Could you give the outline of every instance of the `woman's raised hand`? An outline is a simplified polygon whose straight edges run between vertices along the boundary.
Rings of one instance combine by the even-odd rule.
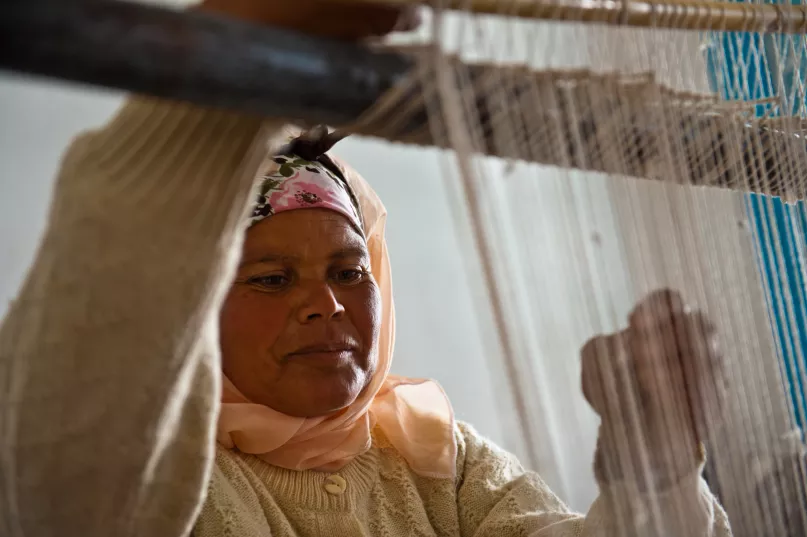
[[[585,397],[602,419],[595,459],[595,472],[600,482],[619,480],[639,480],[639,486],[651,485],[662,488],[696,469],[703,459],[702,442],[706,435],[706,428],[720,423],[725,392],[724,360],[718,346],[714,326],[702,313],[689,310],[678,293],[664,290],[652,293],[638,304],[630,315],[628,328],[620,332],[593,338],[582,349],[582,386]]]

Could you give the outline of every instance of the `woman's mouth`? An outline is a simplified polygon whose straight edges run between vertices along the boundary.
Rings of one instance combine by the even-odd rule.
[[[286,356],[290,359],[303,359],[328,362],[336,362],[344,360],[351,360],[358,347],[350,343],[340,342],[338,343],[326,343],[309,345],[301,347]]]

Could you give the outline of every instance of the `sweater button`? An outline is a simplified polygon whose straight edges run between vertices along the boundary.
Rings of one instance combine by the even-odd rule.
[[[346,490],[347,486],[347,482],[344,478],[337,474],[333,474],[326,478],[324,488],[327,493],[334,495],[339,495],[343,494]]]

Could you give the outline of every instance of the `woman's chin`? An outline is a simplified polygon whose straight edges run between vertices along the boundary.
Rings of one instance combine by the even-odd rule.
[[[356,382],[356,379],[335,381],[333,380],[308,378],[298,384],[296,388],[280,400],[273,401],[269,406],[275,410],[294,417],[315,417],[324,416],[336,413],[348,407],[357,399],[363,388],[363,383]]]

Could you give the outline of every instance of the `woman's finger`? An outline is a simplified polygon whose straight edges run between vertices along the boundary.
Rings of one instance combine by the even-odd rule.
[[[714,420],[720,413],[720,402],[725,391],[725,378],[723,374],[723,363],[714,326],[703,313],[673,316],[667,323],[661,323],[653,330],[631,331],[631,356],[634,362],[638,387],[649,422],[662,422],[661,418],[676,418],[690,423],[689,428],[701,428],[703,423]]]
[[[669,320],[673,316],[683,314],[687,312],[687,308],[680,293],[669,289],[662,289],[651,293],[642,300],[633,310],[629,316],[629,328],[634,329],[643,330]]]
[[[632,388],[632,373],[628,365],[629,361],[624,342],[624,333],[607,335],[595,337],[587,342],[581,351],[582,370],[581,374],[582,390],[585,397],[594,410],[601,416],[605,417],[614,408],[622,404],[620,401],[627,396]]]

